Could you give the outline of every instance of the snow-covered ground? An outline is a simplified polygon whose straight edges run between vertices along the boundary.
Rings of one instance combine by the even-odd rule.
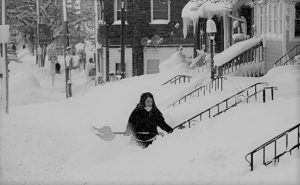
[[[267,167],[261,164],[262,159],[260,155],[255,156],[254,171],[250,171],[249,165],[244,158],[246,154],[265,142],[300,122],[299,112],[300,98],[300,65],[277,67],[268,72],[264,77],[258,78],[228,77],[224,84],[224,91],[213,93],[171,108],[166,107],[199,81],[193,81],[189,84],[160,86],[171,77],[166,74],[155,74],[129,78],[113,83],[95,87],[92,82],[87,82],[84,72],[74,71],[73,76],[74,94],[73,98],[65,99],[64,74],[56,75],[54,88],[52,84],[48,68],[35,68],[34,59],[29,54],[22,57],[23,63],[10,63],[11,106],[9,115],[2,115],[0,128],[0,180],[1,184],[261,184],[299,184],[300,156],[299,150],[295,150],[291,156],[287,154],[282,157],[279,164],[272,164]],[[129,144],[129,137],[117,136],[112,142],[105,142],[93,134],[90,129],[91,126],[101,127],[107,125],[116,131],[124,131],[130,114],[137,104],[142,93],[148,91],[153,93],[159,108],[163,113],[168,124],[175,126],[191,116],[243,89],[257,82],[267,82],[272,86],[278,87],[274,101],[245,103],[212,119],[208,119],[198,123],[189,129],[176,130],[171,134],[159,138],[145,150]],[[199,75],[198,79],[204,82],[205,76]],[[297,139],[290,138],[291,145]]]

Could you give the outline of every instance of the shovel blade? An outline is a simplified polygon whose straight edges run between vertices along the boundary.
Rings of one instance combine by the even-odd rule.
[[[112,141],[115,137],[115,135],[112,130],[109,126],[105,126],[101,128],[92,127],[91,130],[99,137],[105,141]]]

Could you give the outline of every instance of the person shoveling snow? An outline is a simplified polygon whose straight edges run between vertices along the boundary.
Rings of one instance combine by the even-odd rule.
[[[131,136],[131,142],[145,148],[149,146],[155,140],[157,135],[163,135],[157,131],[157,127],[159,127],[163,130],[169,133],[173,133],[173,128],[168,125],[165,121],[163,116],[159,109],[156,106],[153,95],[149,91],[141,95],[140,101],[137,106],[132,112],[129,118],[126,130],[125,132],[114,132],[107,126],[103,127],[99,129],[93,126],[92,129],[96,134],[98,136],[104,140],[109,141],[115,138],[115,134],[122,134],[126,136]]]

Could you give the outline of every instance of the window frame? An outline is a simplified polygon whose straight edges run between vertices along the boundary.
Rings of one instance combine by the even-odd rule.
[[[296,35],[296,22],[299,21],[300,23],[300,15],[297,19],[297,13],[295,12],[297,12],[296,8],[296,4],[298,4],[299,3],[298,8],[299,6],[299,10],[297,11],[300,11],[300,2],[297,2],[295,5],[295,8],[294,21],[295,19],[294,24],[294,32],[293,36],[296,38],[300,38],[300,34],[298,35]]]
[[[118,5],[117,7],[118,0],[114,0],[114,21],[113,25],[120,25],[121,23],[121,19],[119,19],[117,18],[118,12],[119,11],[121,10],[118,10]],[[126,6],[124,11],[127,12],[127,8]],[[126,1],[126,5],[128,3],[127,0],[123,0],[125,1],[124,2]],[[127,24],[127,20],[125,20],[125,24]]]
[[[168,18],[166,19],[157,19],[155,20],[153,19],[154,15],[154,7],[153,9],[154,2],[152,2],[156,0],[151,0],[151,20],[150,24],[168,24],[170,21],[170,14],[171,16],[170,10],[171,12],[170,4],[170,0],[167,0],[168,6]]]

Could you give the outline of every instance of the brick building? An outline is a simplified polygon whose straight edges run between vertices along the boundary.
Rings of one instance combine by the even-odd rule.
[[[194,45],[195,39],[192,33],[185,39],[183,38],[182,31],[182,25],[181,10],[189,0],[125,0],[125,28],[124,41],[126,46],[125,53],[125,65],[126,77],[155,73],[159,71],[158,67],[159,63],[169,57],[181,44],[184,48],[183,53],[187,55],[187,57],[192,57],[194,52]],[[121,59],[120,45],[121,31],[121,0],[102,0],[101,2],[103,7],[100,24],[99,39],[104,46],[109,46],[109,53],[104,50],[104,56],[108,56],[109,62],[109,72],[118,73]],[[150,39],[155,35],[158,35],[163,40],[159,45],[155,46],[149,40],[149,45],[145,46],[142,45],[141,40],[146,37]]]

